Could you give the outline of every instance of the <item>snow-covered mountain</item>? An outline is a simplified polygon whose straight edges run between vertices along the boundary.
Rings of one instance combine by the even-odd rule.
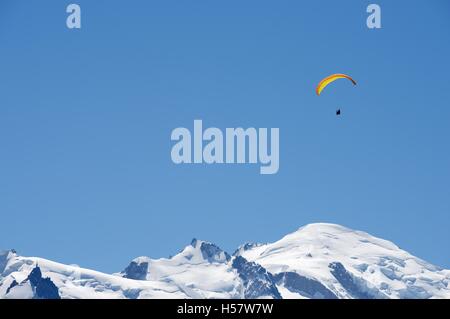
[[[264,244],[245,244],[238,248],[232,256],[214,244],[195,239],[179,253],[171,258],[153,259],[146,257],[135,258],[121,273],[107,274],[71,265],[66,265],[40,258],[19,256],[14,250],[0,252],[0,298],[237,298],[397,298],[450,298],[450,270],[444,270],[415,257],[388,241],[374,237],[366,233],[349,229],[338,225],[320,223],[305,226],[274,243]]]

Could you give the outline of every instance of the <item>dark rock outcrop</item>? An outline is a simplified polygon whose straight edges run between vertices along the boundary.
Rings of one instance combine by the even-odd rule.
[[[34,299],[60,299],[59,290],[55,284],[54,284],[50,278],[46,278],[42,277],[42,273],[40,267],[36,266],[29,275],[27,279],[29,281],[35,292]]]
[[[276,299],[280,299],[282,298],[277,288],[272,274],[268,272],[265,268],[253,262],[249,262],[244,258],[240,256],[236,256],[232,263],[232,267],[236,269],[244,285],[244,297],[251,299],[268,296]]]
[[[148,262],[144,262],[138,263],[136,261],[132,261],[125,269],[123,272],[125,278],[127,278],[137,280],[145,280],[147,275],[149,266]]]
[[[330,290],[318,281],[313,279],[302,276],[294,272],[283,272],[275,275],[274,277],[277,284],[282,285],[290,291],[312,299],[337,299],[337,296]]]

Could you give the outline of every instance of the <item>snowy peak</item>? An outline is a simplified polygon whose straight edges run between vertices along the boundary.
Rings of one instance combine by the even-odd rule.
[[[204,241],[198,240],[194,238],[189,245],[184,248],[181,252],[174,256],[169,258],[163,258],[154,260],[148,257],[139,257],[133,260],[120,274],[122,277],[137,280],[145,280],[154,274],[152,271],[153,266],[156,271],[161,264],[168,265],[173,265],[192,264],[194,265],[202,263],[226,263],[231,260],[231,256],[214,244]]]
[[[133,260],[119,275],[122,277],[135,280],[155,282],[163,282],[172,285],[173,289],[191,298],[240,298],[242,294],[242,284],[236,271],[232,269],[230,262],[231,256],[214,244],[204,241],[194,239],[183,250],[174,256],[169,258],[152,259],[148,257],[140,257]],[[143,298],[144,294],[139,294],[138,297]]]
[[[232,257],[215,244],[195,239],[175,256],[168,258],[152,259],[148,257],[137,257],[119,274],[107,274],[71,265],[66,265],[35,257],[21,257],[14,251],[0,252],[0,298],[98,298],[312,298],[324,298],[328,299],[347,298],[450,298],[450,270],[444,270],[413,256],[392,243],[360,231],[356,231],[339,225],[321,223],[307,225],[273,243],[261,244],[245,244],[239,247]]]
[[[203,260],[207,261],[211,263],[216,262],[223,263],[227,262],[231,260],[231,256],[226,252],[221,249],[217,246],[211,243],[203,241],[200,241],[194,238],[191,242],[191,245],[195,250],[200,252]]]
[[[448,275],[439,268],[411,255],[390,242],[370,235],[364,232],[356,231],[338,225],[321,223],[307,225],[271,244],[264,245],[241,252],[242,256],[263,266],[270,272],[275,275],[286,273],[294,273],[304,278],[310,279],[320,283],[327,289],[339,298],[411,298],[448,297],[450,292]],[[303,296],[312,297],[307,292],[295,291]]]

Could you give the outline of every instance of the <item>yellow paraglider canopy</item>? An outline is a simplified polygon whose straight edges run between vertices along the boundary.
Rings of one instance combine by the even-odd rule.
[[[355,85],[356,85],[356,81],[353,80],[350,76],[343,74],[333,74],[329,76],[320,81],[320,82],[316,88],[316,94],[319,95],[320,95],[323,89],[328,85],[338,79],[342,79],[344,78],[349,80]]]

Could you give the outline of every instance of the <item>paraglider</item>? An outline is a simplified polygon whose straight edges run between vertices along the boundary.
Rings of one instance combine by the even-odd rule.
[[[351,77],[345,74],[341,74],[339,73],[337,74],[333,74],[321,80],[319,84],[317,85],[316,89],[316,93],[319,97],[321,93],[329,84],[339,79],[346,79],[350,80],[355,86],[357,84],[355,80]],[[341,110],[337,108],[336,113],[337,117],[341,114]]]
[[[329,76],[320,81],[320,82],[316,88],[316,94],[319,95],[320,95],[324,88],[328,86],[331,83],[339,79],[344,79],[344,78],[349,80],[355,85],[357,84],[355,80],[349,76],[344,74],[333,74]]]

